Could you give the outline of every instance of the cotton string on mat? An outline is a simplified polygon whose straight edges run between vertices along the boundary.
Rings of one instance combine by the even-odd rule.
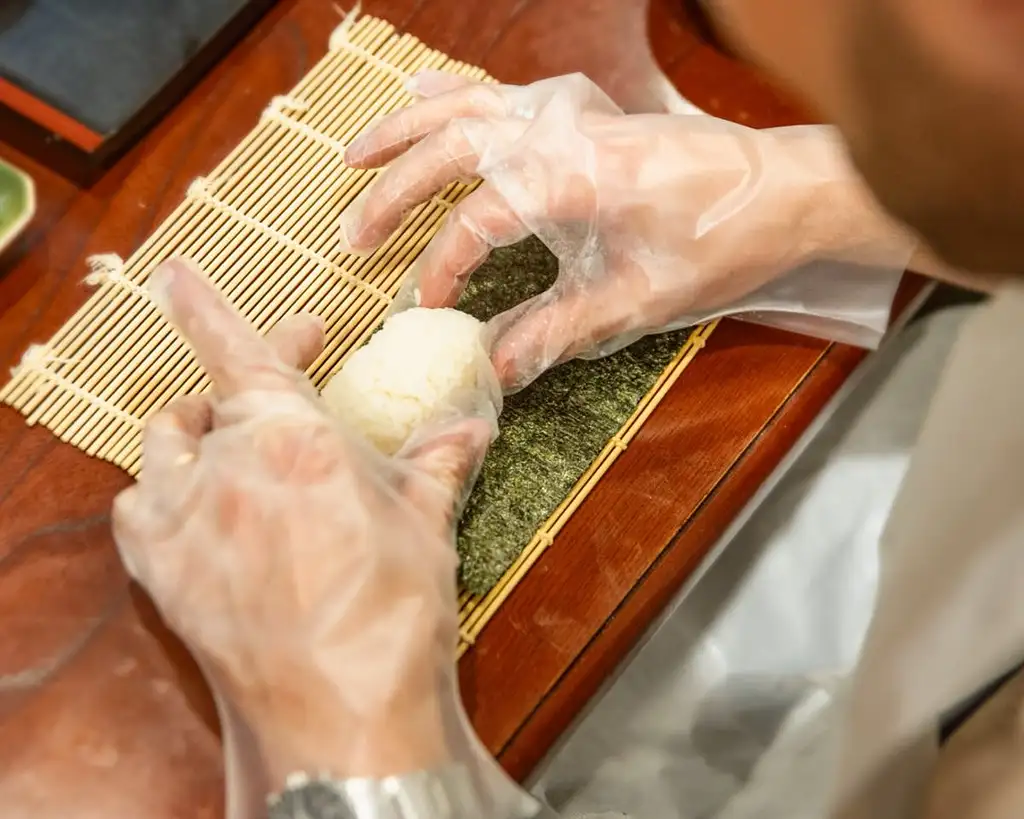
[[[482,70],[451,59],[377,18],[350,16],[331,36],[329,53],[286,95],[272,100],[255,128],[210,174],[193,182],[183,202],[126,261],[111,255],[91,257],[88,280],[97,290],[48,342],[31,348],[0,395],[0,400],[80,449],[137,475],[141,457],[141,433],[146,419],[178,395],[203,391],[210,385],[185,344],[146,295],[146,280],[161,261],[180,254],[196,261],[233,304],[263,333],[287,315],[310,311],[323,317],[327,330],[326,350],[307,372],[319,388],[377,328],[409,268],[454,206],[473,187],[456,183],[413,211],[387,244],[368,257],[347,256],[338,249],[340,214],[374,178],[375,172],[350,169],[343,164],[344,147],[372,121],[411,102],[403,81],[418,70],[432,68],[490,82]],[[712,325],[643,341],[607,360],[564,364],[506,402],[499,438],[488,457],[460,527],[462,653],[613,462],[712,330]],[[483,320],[549,285],[558,264],[539,242],[533,240],[496,252],[472,282],[460,306]]]

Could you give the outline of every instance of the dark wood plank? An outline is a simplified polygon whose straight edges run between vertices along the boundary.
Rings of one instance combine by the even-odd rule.
[[[462,661],[461,676],[467,708],[486,743],[518,777],[527,773],[667,601],[863,354],[741,323],[725,323],[678,382],[643,430]],[[0,611],[5,627],[0,649],[0,801],[44,816],[75,813],[83,803],[109,816],[218,817],[222,809],[219,748],[213,706],[195,666],[121,570],[109,533],[109,504],[128,479],[2,409],[0,419]],[[320,0],[283,0],[235,51],[153,132],[89,193],[77,193],[46,179],[40,186],[45,200],[36,234],[8,258],[0,288],[0,366],[10,367],[30,342],[48,337],[84,299],[84,257],[93,251],[129,253],[178,202],[190,180],[213,166],[252,126],[269,98],[289,88],[325,50],[327,33],[340,20],[336,9]],[[456,0],[369,0],[363,7],[462,59],[480,63],[499,79],[516,83],[573,71],[586,71],[629,110],[659,110],[666,98],[666,80],[658,62],[695,103],[756,126],[795,121],[797,111],[763,81],[704,47],[666,0],[527,0],[464,4]],[[60,786],[28,791],[28,771]]]
[[[652,0],[648,10],[651,50],[656,65],[670,76],[673,84],[688,100],[709,114],[753,127],[764,128],[813,123],[816,119],[788,94],[755,68],[730,56],[713,42],[713,33],[701,35],[702,24],[687,17],[688,6],[699,5],[698,0]],[[680,51],[671,39],[653,36],[654,32],[672,30],[673,25],[691,31],[699,46]]]
[[[709,114],[753,127],[764,128],[813,123],[813,119],[772,85],[769,80],[709,47],[700,47],[683,60],[675,63],[672,72],[673,82],[685,97]]]

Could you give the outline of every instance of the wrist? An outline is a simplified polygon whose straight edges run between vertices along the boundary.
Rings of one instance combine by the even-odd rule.
[[[814,225],[820,248],[818,257],[869,266],[904,269],[921,243],[910,230],[893,219],[881,208],[871,192],[859,178],[851,176],[822,189],[818,194],[815,205],[824,216]]]
[[[283,790],[268,797],[268,819],[308,819],[312,817],[329,817],[340,819],[479,819],[498,816],[502,819],[538,819],[555,816],[537,800],[502,774],[496,777],[466,764],[453,764],[443,768],[378,779],[360,778],[340,780],[322,776],[293,775]]]
[[[444,711],[448,712],[447,731],[440,725],[429,731],[425,722],[394,716],[376,730],[360,734],[358,743],[348,746],[340,743],[336,752],[330,748],[293,753],[273,753],[268,759],[268,786],[264,791],[268,802],[270,819],[297,819],[308,816],[334,816],[352,819],[389,817],[400,819],[429,816],[438,819],[478,819],[487,815],[511,819],[534,819],[553,815],[509,778],[477,740],[466,719],[451,719],[462,710],[449,700]],[[277,740],[275,748],[287,747]]]
[[[264,789],[279,790],[293,773],[326,774],[334,778],[380,778],[412,771],[433,769],[449,764],[453,755],[444,726],[441,694],[437,686],[422,677],[411,681],[399,690],[382,691],[376,700],[357,696],[350,686],[347,695],[316,673],[292,665],[288,680],[277,679],[273,685],[241,689],[214,684],[219,696],[225,738],[231,737],[240,759],[244,759],[246,777],[262,781]]]
[[[796,212],[794,223],[798,227],[803,242],[798,263],[826,259],[870,266],[904,269],[920,243],[910,230],[888,215],[855,169],[838,134],[829,127],[787,129],[784,143],[792,161],[801,165],[802,195],[795,197]]]
[[[303,817],[335,817],[339,819],[382,819],[415,819],[422,816],[437,819],[478,819],[486,814],[486,806],[468,769],[463,766],[454,765],[433,771],[423,771],[397,777],[339,779],[321,775],[292,774],[284,788],[268,797],[269,819],[299,819]]]
[[[269,787],[273,790],[281,790],[289,777],[298,772],[327,775],[335,779],[365,778],[378,779],[419,771],[443,768],[452,763],[452,753],[446,742],[438,708],[424,704],[419,713],[397,712],[376,720],[356,719],[330,720],[318,719],[316,725],[266,725],[255,732]]]

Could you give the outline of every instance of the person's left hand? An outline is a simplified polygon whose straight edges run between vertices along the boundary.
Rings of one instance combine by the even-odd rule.
[[[199,661],[219,701],[231,769],[246,771],[248,791],[280,788],[293,771],[327,772],[336,777],[390,775],[442,765],[452,757],[452,714],[459,713],[454,667],[457,638],[457,600],[453,516],[492,436],[492,422],[468,418],[422,436],[395,459],[380,455],[326,413],[315,390],[299,369],[316,357],[324,343],[317,319],[294,316],[262,338],[199,274],[183,262],[172,261],[153,274],[152,293],[187,340],[213,383],[211,393],[179,399],[150,419],[145,433],[143,469],[138,483],[115,499],[114,535],[126,565]]]

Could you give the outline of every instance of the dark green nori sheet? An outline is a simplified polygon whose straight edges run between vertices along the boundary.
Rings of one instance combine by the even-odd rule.
[[[458,539],[463,588],[482,596],[494,586],[606,445],[624,424],[684,343],[688,330],[647,338],[612,356],[598,361],[573,361],[551,370],[523,391],[506,398],[500,422],[500,436],[490,450],[461,520]],[[514,246],[497,250],[475,274],[458,306],[483,321],[548,288],[557,276],[557,261],[540,241],[533,238]]]

